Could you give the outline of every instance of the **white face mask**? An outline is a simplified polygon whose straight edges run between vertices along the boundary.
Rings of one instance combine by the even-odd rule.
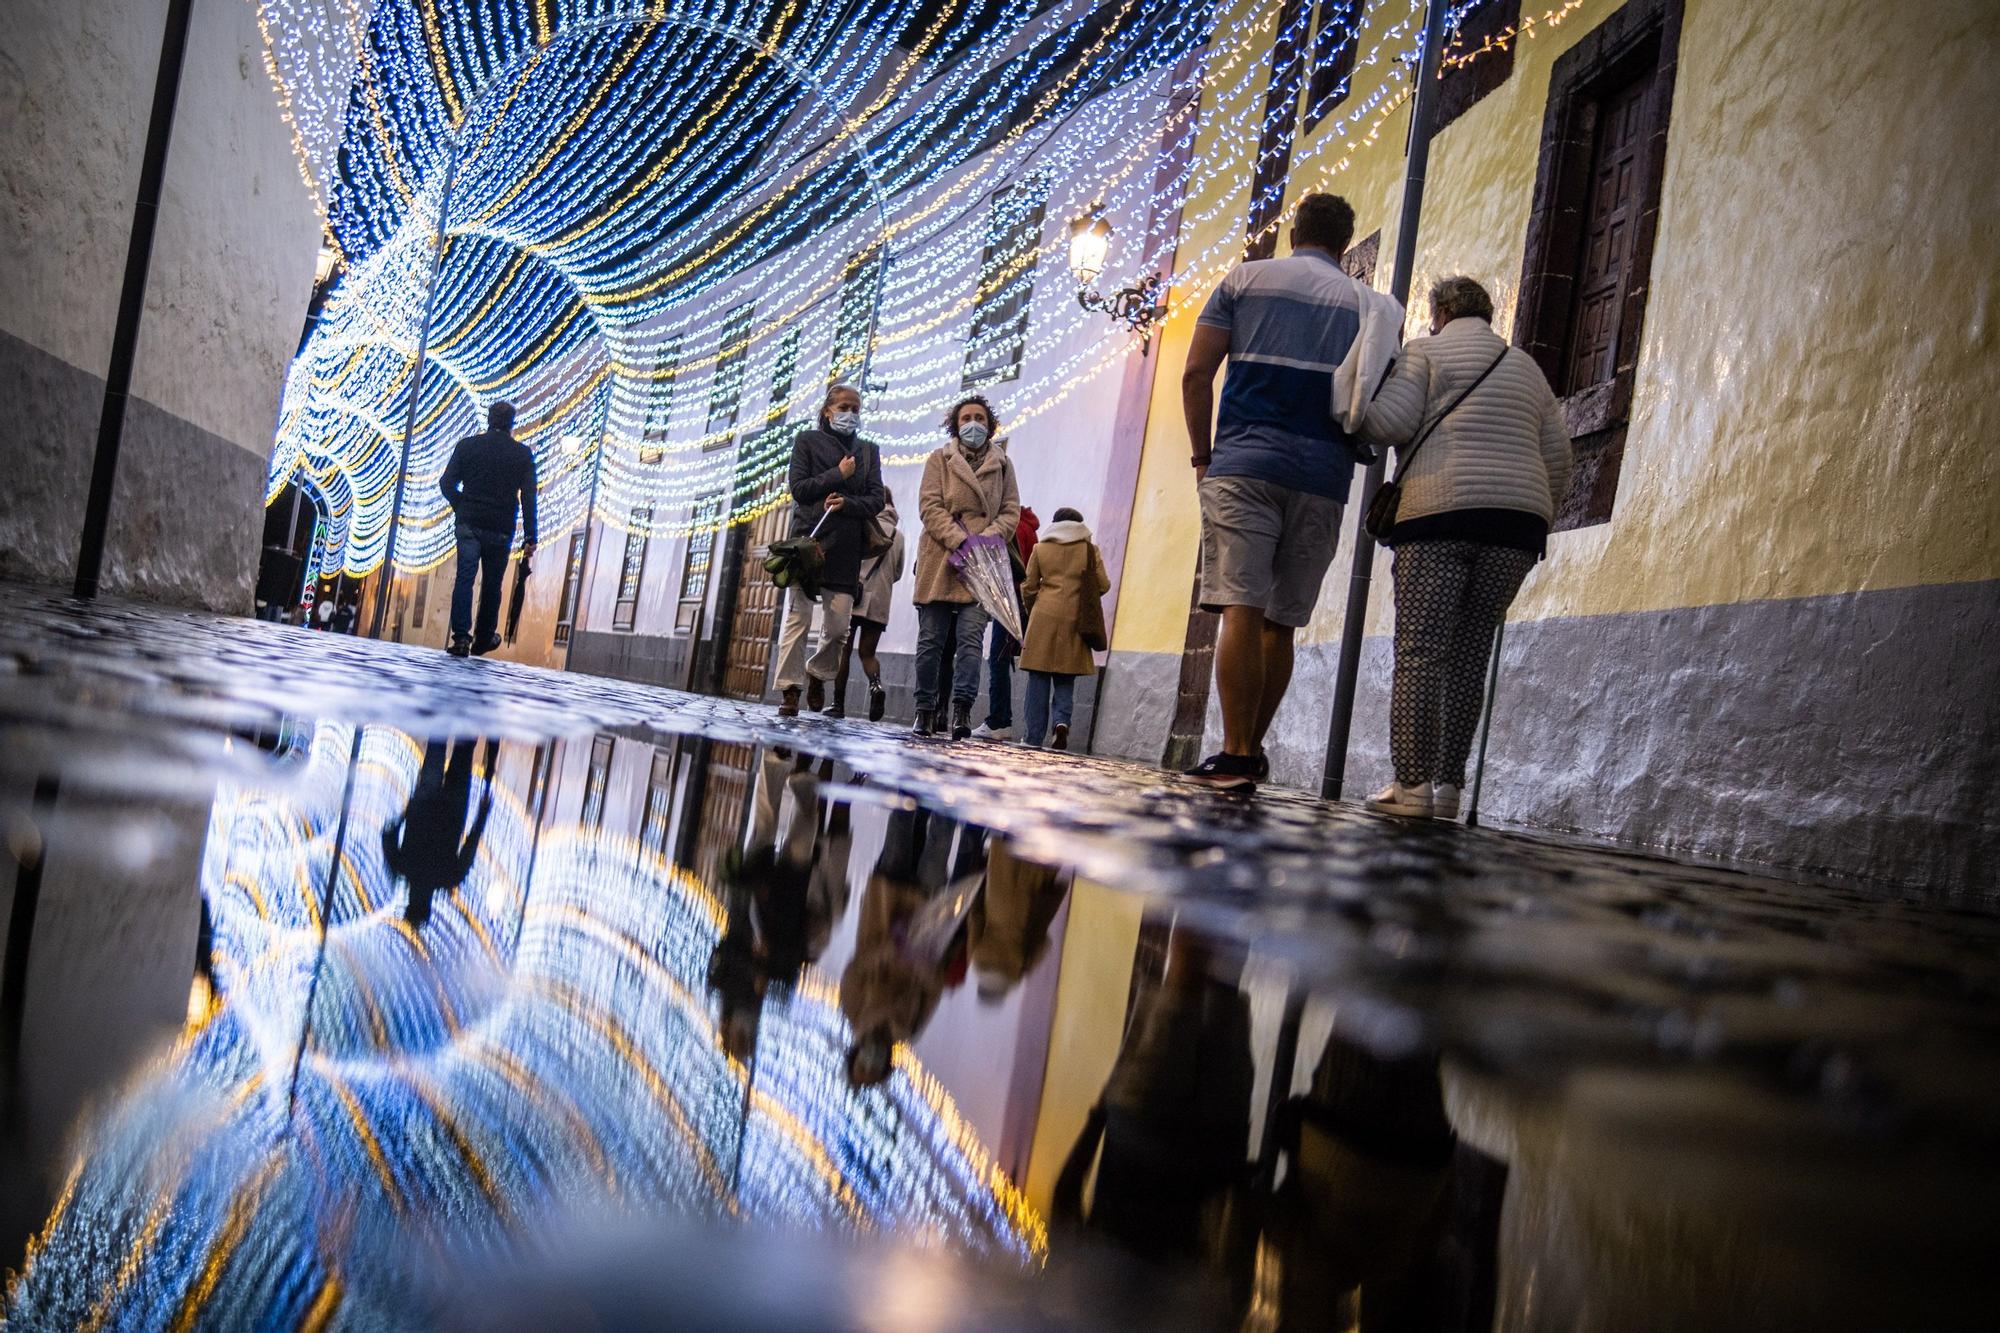
[[[858,430],[859,410],[836,410],[829,413],[829,428],[836,433],[851,435]]]
[[[968,448],[976,450],[986,445],[989,434],[987,426],[980,421],[972,421],[959,425],[958,438]]]

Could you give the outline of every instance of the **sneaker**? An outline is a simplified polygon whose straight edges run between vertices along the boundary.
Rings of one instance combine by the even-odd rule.
[[[1251,790],[1256,786],[1256,760],[1252,757],[1238,756],[1218,752],[1185,772],[1185,776],[1220,790]]]
[[[839,700],[836,700],[825,709],[823,716],[829,719],[838,720],[845,719],[846,713],[844,706]]]
[[[462,658],[466,657],[470,654],[471,642],[469,636],[458,636],[454,635],[451,639],[446,649],[447,653],[452,656]]]
[[[1410,786],[1394,781],[1366,802],[1368,808],[1377,812],[1404,817],[1430,818],[1434,810],[1434,795],[1432,785],[1428,782]]]
[[[1458,817],[1460,805],[1461,789],[1457,784],[1438,783],[1433,786],[1433,817],[1446,820],[1454,820]]]
[[[1013,734],[1012,728],[1003,726],[996,728],[987,723],[982,723],[971,731],[970,738],[975,739],[993,741],[1005,741],[1011,739]]]
[[[809,674],[805,697],[805,707],[814,713],[824,712],[826,704],[826,683],[820,679]]]
[[[1066,751],[1068,747],[1069,726],[1065,723],[1060,723],[1055,725],[1050,745],[1051,750]]]
[[[798,715],[799,709],[800,689],[795,686],[784,688],[781,695],[781,700],[777,712],[778,716],[782,718],[794,717]]]
[[[879,680],[870,680],[868,686],[868,721],[873,722],[881,722],[886,710],[886,693]]]

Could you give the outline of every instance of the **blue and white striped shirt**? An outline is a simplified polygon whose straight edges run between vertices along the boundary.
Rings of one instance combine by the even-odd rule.
[[[1347,498],[1355,462],[1353,449],[1332,414],[1332,376],[1359,332],[1361,306],[1355,283],[1332,259],[1311,250],[1286,257],[1242,263],[1213,291],[1197,322],[1229,331],[1229,359],[1208,475],[1248,477],[1341,501]]]

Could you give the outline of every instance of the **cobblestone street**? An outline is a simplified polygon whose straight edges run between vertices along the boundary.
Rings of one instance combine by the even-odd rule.
[[[799,780],[861,838],[893,843],[898,819],[975,829],[1020,862],[1059,867],[1080,886],[1061,953],[1093,948],[1080,923],[1086,902],[1132,902],[1138,921],[1170,922],[1250,994],[1269,993],[1279,1062],[1335,1030],[1384,1059],[1444,1059],[1459,1136],[1504,1159],[1527,1160],[1557,1141],[1694,1207],[1721,1172],[1738,1206],[1835,1254],[1939,1265],[1938,1235],[1977,1236],[2000,1143],[1992,1110],[2000,1083],[2000,919],[1989,907],[1784,881],[1545,838],[1386,818],[1281,790],[1227,797],[1134,765],[990,743],[918,742],[887,726],[778,716],[769,708],[246,621],[101,603],[86,608],[12,588],[0,595],[0,689],[10,830],[40,827],[52,854],[65,839],[114,845],[136,811],[204,803],[219,790],[299,790],[282,757],[309,741],[316,756],[351,733],[356,758],[383,744],[440,753],[451,740],[493,742],[500,775],[527,753],[548,780],[590,757],[579,816],[589,828],[622,748],[668,757],[678,785],[630,830],[728,899],[726,845],[787,845],[778,812]],[[1923,1218],[1900,1223],[1867,1206],[1867,1179],[1885,1170],[1929,1201]],[[939,1023],[916,1049],[949,1068],[954,1004],[948,992]],[[91,910],[116,939],[129,935],[131,904],[110,898]],[[1561,1204],[1542,1199],[1513,1223],[1561,1232]],[[8,964],[19,976],[39,955],[23,951],[18,897]],[[722,755],[748,778],[721,796]],[[1803,1181],[1835,1202],[1803,1213]],[[350,776],[351,794],[319,818],[366,805]],[[1577,1237],[1544,1240],[1573,1262]],[[543,801],[539,776],[520,789],[522,802]],[[1054,974],[1043,968],[1040,993],[1056,1004]],[[537,846],[559,826],[541,815]]]

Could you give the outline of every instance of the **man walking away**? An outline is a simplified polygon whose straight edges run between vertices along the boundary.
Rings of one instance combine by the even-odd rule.
[[[1183,401],[1203,519],[1199,604],[1223,617],[1214,660],[1224,726],[1223,749],[1186,773],[1221,789],[1248,788],[1269,775],[1263,740],[1291,680],[1294,632],[1309,621],[1334,550],[1355,461],[1354,446],[1332,413],[1334,376],[1358,333],[1362,303],[1359,284],[1338,266],[1353,231],[1354,210],[1339,196],[1312,193],[1301,202],[1291,230],[1291,256],[1243,263],[1218,285],[1197,321],[1183,377]],[[1228,372],[1212,432],[1214,375],[1227,358]]]
[[[440,480],[440,490],[456,515],[457,565],[450,617],[451,638],[447,651],[457,657],[491,652],[501,644],[498,625],[506,569],[518,515],[521,521],[524,556],[532,556],[537,546],[537,472],[533,452],[511,436],[516,409],[505,401],[489,406],[487,431],[459,440]],[[475,628],[471,601],[475,576],[480,580],[478,614]]]

